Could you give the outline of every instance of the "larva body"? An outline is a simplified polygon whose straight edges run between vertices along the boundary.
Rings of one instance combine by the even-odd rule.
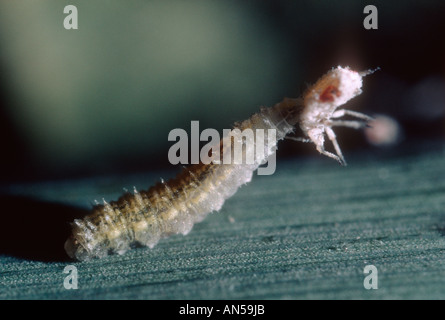
[[[65,243],[65,249],[70,256],[79,260],[85,260],[95,257],[103,257],[111,253],[123,253],[136,244],[151,247],[155,246],[161,238],[174,234],[181,234],[186,235],[192,228],[194,224],[203,220],[210,212],[220,210],[225,200],[233,195],[240,186],[250,181],[254,172],[262,162],[274,152],[276,147],[276,141],[269,143],[264,143],[264,158],[256,159],[255,164],[197,164],[184,169],[177,177],[166,182],[159,183],[148,190],[125,194],[116,201],[95,206],[92,213],[82,220],[75,220],[73,224],[73,236]],[[293,130],[293,126],[277,118],[273,109],[264,108],[261,112],[238,125],[240,131],[249,128],[276,129],[277,140],[283,138]],[[231,139],[226,137],[221,142],[221,150],[225,143],[232,143]]]
[[[314,143],[319,151],[329,156],[342,159],[341,153],[337,156],[324,151],[322,137],[331,118],[338,106],[360,93],[362,75],[347,68],[338,67],[327,74],[308,90],[303,99],[285,99],[271,108],[262,108],[260,112],[235,126],[242,131],[246,129],[264,129],[275,129],[277,140],[264,142],[263,158],[255,158],[254,164],[197,164],[184,169],[177,177],[166,182],[159,183],[148,190],[125,194],[116,201],[95,206],[90,214],[83,219],[74,221],[72,234],[65,244],[65,248],[69,256],[81,260],[87,260],[96,257],[103,257],[113,253],[122,254],[132,247],[138,245],[154,247],[160,239],[173,234],[187,234],[195,223],[202,221],[210,212],[220,210],[225,200],[233,195],[241,185],[248,183],[251,179],[254,171],[271,155],[275,152],[277,142],[293,132],[295,125],[299,124],[304,134]],[[344,93],[348,79],[352,76],[354,80],[353,87],[346,97]],[[220,149],[233,142],[232,138],[226,137],[221,140]]]

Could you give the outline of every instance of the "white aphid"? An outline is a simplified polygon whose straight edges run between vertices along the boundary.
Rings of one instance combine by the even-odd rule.
[[[338,108],[361,93],[362,81],[363,77],[375,71],[356,72],[347,67],[344,68],[340,66],[330,71],[316,82],[305,94],[303,98],[303,103],[304,107],[300,115],[299,124],[307,139],[295,138],[294,140],[314,143],[319,152],[338,161],[342,166],[346,164],[332,127],[337,126],[344,126],[358,129],[364,126],[366,122],[372,120],[372,118],[364,114],[357,112]],[[333,145],[337,154],[326,151],[324,145],[324,138],[325,132]],[[344,115],[348,115],[363,120],[359,121],[336,120]]]

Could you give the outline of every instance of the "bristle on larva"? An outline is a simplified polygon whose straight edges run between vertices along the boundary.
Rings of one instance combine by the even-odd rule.
[[[235,128],[242,130],[247,129],[274,129],[276,133],[276,141],[264,141],[264,152],[262,158],[256,158],[254,164],[198,164],[185,168],[176,178],[156,184],[147,191],[137,191],[135,187],[133,193],[127,192],[116,201],[108,203],[104,200],[102,204],[96,204],[91,213],[83,219],[76,219],[72,224],[72,234],[65,244],[66,251],[70,257],[80,260],[104,257],[113,253],[122,254],[132,247],[139,246],[154,247],[160,239],[173,234],[188,234],[195,223],[202,221],[210,212],[220,210],[225,200],[233,195],[241,185],[248,183],[251,179],[254,171],[270,156],[275,152],[277,142],[293,132],[298,124],[306,137],[290,139],[313,142],[320,153],[335,159],[342,164],[346,164],[332,128],[334,126],[363,127],[363,123],[372,119],[364,114],[337,108],[361,93],[362,78],[371,72],[356,72],[346,68],[338,67],[331,70],[306,91],[302,99],[285,99],[271,108],[264,108],[247,120],[236,124]],[[333,144],[336,154],[324,150],[324,139],[325,133]],[[353,121],[335,120],[344,115],[348,115],[358,118],[363,121]],[[221,140],[220,147],[222,152],[225,145],[234,143],[230,136]]]

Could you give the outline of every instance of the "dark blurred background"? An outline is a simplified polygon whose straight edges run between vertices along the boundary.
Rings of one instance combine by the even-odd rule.
[[[382,114],[390,117],[399,130],[399,136],[390,147],[372,146],[364,132],[353,132],[349,129],[338,129],[339,141],[345,153],[369,149],[391,150],[413,148],[445,139],[445,1],[437,1],[276,1],[141,1],[32,1],[17,0],[0,2],[0,131],[2,146],[0,161],[2,183],[155,170],[170,166],[166,153],[173,143],[167,140],[168,132],[177,127],[190,132],[190,120],[200,120],[200,128],[230,128],[234,121],[246,119],[262,105],[270,106],[286,97],[296,97],[328,70],[336,65],[347,65],[357,70],[381,67],[380,71],[364,79],[364,93],[349,104],[347,108],[370,114]],[[288,141],[280,145],[279,157],[315,154],[314,147]],[[67,4],[75,5],[79,13],[79,30],[65,30],[63,9]],[[378,30],[366,30],[363,26],[364,6],[374,4],[378,10]]]

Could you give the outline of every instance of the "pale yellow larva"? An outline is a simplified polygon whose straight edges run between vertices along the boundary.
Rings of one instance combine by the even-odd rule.
[[[122,254],[135,245],[154,247],[161,238],[174,234],[187,234],[195,223],[202,221],[210,212],[220,210],[225,200],[233,195],[240,186],[250,181],[254,172],[262,162],[275,152],[277,142],[293,132],[295,125],[299,125],[306,137],[295,139],[314,143],[318,151],[345,164],[344,159],[332,130],[332,126],[346,126],[358,128],[363,126],[363,122],[332,120],[346,114],[368,121],[369,117],[360,113],[337,108],[361,93],[362,77],[371,72],[356,72],[346,68],[338,67],[331,70],[306,91],[302,99],[285,99],[271,108],[262,108],[260,112],[235,126],[239,129],[272,129],[276,130],[276,141],[265,141],[263,158],[257,159],[254,164],[196,164],[184,169],[177,177],[166,182],[159,183],[148,190],[125,194],[116,201],[95,206],[90,214],[81,220],[74,220],[72,234],[65,244],[65,248],[69,256],[82,261],[97,257],[104,257],[112,253]],[[333,144],[337,154],[330,153],[324,149],[324,138],[325,132]],[[219,145],[222,151],[225,144],[232,144],[232,138],[224,138]]]

